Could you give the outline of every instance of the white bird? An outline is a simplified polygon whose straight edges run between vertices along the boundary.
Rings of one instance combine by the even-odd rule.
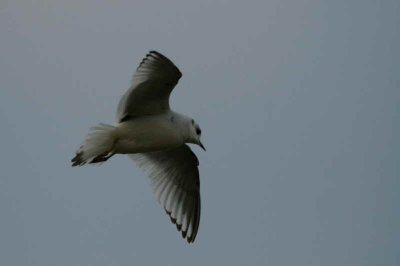
[[[205,150],[200,140],[201,130],[198,124],[191,118],[171,110],[169,104],[170,93],[178,82],[182,75],[178,68],[166,57],[155,51],[150,51],[142,61],[133,77],[130,87],[120,100],[117,111],[117,122],[115,126],[103,124],[92,127],[86,139],[77,151],[75,156],[72,160],[72,166],[79,166],[104,162],[115,154],[127,154],[150,176],[152,188],[159,202],[183,236],[190,243],[195,240],[199,227],[201,203],[200,198],[200,187],[198,165],[198,159],[186,143],[196,144]]]

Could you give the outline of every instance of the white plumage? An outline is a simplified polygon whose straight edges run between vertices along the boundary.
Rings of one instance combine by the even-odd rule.
[[[198,232],[200,217],[200,187],[198,165],[198,159],[186,143],[194,143],[205,149],[200,140],[201,130],[197,123],[191,118],[171,110],[169,104],[169,97],[173,89],[182,75],[178,68],[166,57],[155,51],[150,51],[142,61],[133,77],[131,86],[120,100],[117,111],[117,122],[115,126],[100,124],[92,128],[87,137],[72,160],[72,166],[104,162],[115,154],[128,154],[150,177],[152,189],[159,202],[183,236],[190,243],[194,241]]]

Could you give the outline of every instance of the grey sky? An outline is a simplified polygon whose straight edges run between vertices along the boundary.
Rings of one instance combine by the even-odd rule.
[[[0,185],[0,265],[331,265],[400,265],[400,139],[400,51],[400,4],[399,0],[373,1],[284,0],[260,1],[22,1],[0,1],[0,120],[1,124]],[[200,160],[202,204],[202,218],[196,243],[189,245],[183,241],[154,199],[145,176],[126,156],[117,156],[100,167],[71,168],[69,162],[89,128],[99,122],[113,123],[119,98],[127,88],[132,74],[143,57],[151,48],[164,53],[181,69],[184,75],[171,97],[174,109],[195,118],[201,125],[207,152],[193,146]]]

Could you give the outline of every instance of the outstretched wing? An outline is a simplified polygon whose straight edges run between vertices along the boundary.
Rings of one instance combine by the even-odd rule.
[[[177,229],[182,232],[182,236],[190,243],[195,240],[199,227],[201,206],[200,193],[200,186],[198,166],[198,159],[188,146],[185,144],[177,148],[171,150],[128,155],[138,164],[138,166],[148,174],[151,180],[151,185],[154,193],[162,206],[171,219],[172,223],[176,224]]]
[[[169,97],[171,92],[182,75],[178,68],[165,56],[155,51],[150,51],[142,61],[133,76],[131,86],[121,99],[118,106],[117,115],[118,123],[136,116],[159,114],[169,110]]]

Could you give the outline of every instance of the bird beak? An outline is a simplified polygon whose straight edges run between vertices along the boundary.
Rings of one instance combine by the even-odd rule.
[[[205,147],[204,146],[200,141],[198,145],[205,151],[206,151]]]

